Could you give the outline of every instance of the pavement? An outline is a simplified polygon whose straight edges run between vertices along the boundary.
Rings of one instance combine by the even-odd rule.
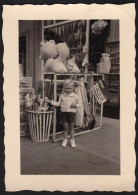
[[[107,118],[103,117],[103,125],[101,129],[81,135],[75,137],[75,139],[77,146],[76,148],[71,148],[69,143],[66,148],[61,147],[61,142],[52,143],[51,139],[49,142],[41,143],[36,143],[32,141],[30,137],[21,137],[21,174],[26,175],[119,175],[120,173],[120,121],[115,119]]]

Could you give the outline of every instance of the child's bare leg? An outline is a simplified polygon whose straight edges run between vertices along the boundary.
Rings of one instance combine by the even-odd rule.
[[[69,128],[68,122],[63,122],[64,134],[64,139],[67,139]]]
[[[69,123],[69,127],[71,139],[71,147],[76,147],[76,145],[74,139],[74,123]]]
[[[69,127],[71,139],[74,139],[74,123],[69,123]]]
[[[68,123],[67,122],[63,122],[64,134],[64,141],[63,139],[62,146],[65,147],[66,147],[67,143],[67,139],[69,128]]]

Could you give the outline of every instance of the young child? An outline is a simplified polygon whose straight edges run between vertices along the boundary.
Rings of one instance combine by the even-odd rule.
[[[54,106],[60,106],[61,111],[61,115],[63,124],[64,132],[64,139],[61,146],[66,147],[67,143],[68,130],[69,132],[70,130],[71,142],[71,147],[76,147],[75,141],[74,138],[74,128],[75,118],[75,114],[77,110],[81,105],[80,99],[73,91],[73,82],[69,79],[65,81],[63,91],[65,93],[61,94],[61,95],[58,102],[49,101]]]

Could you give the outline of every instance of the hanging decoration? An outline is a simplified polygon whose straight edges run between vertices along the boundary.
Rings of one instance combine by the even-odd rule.
[[[59,35],[59,27],[57,27],[57,35]]]
[[[73,21],[71,24],[71,31],[73,31]]]
[[[65,26],[65,31],[68,32],[69,25],[67,23]]]
[[[83,68],[84,66],[88,66],[88,44],[86,42],[85,45],[83,47],[82,53],[85,55],[83,60],[82,64]]]
[[[78,24],[78,28],[80,28],[81,24],[81,21],[78,21],[77,24]]]
[[[75,30],[76,22],[73,22],[73,32]]]
[[[54,34],[55,34],[55,28],[51,28],[51,33]],[[49,32],[50,34],[50,31]]]
[[[55,27],[55,32],[57,35],[58,28],[59,27]]]
[[[71,34],[71,24],[69,22],[68,30],[68,34]]]
[[[100,20],[95,22],[91,25],[92,33],[93,33],[97,35],[101,34],[102,32],[108,24],[106,21]]]
[[[64,32],[62,26],[60,27],[61,29],[61,37],[63,40],[64,34]]]
[[[83,29],[85,26],[85,22],[87,21],[83,20],[82,19],[82,23]]]
[[[59,27],[59,37],[61,34],[61,27]]]

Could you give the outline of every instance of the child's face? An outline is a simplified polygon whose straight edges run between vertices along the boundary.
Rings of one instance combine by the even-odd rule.
[[[73,92],[73,86],[71,85],[67,85],[69,86],[65,86],[64,89],[65,94],[69,95],[70,94]]]

